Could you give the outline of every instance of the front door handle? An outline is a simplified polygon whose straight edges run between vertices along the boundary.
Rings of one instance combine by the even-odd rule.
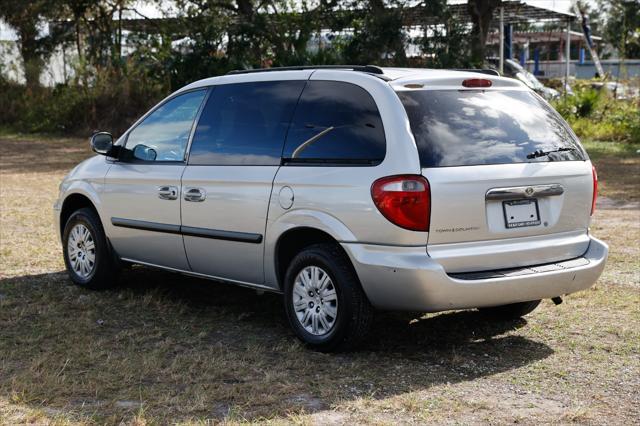
[[[196,202],[200,202],[204,201],[206,197],[206,193],[204,189],[200,188],[191,187],[187,187],[186,189],[185,187],[184,197],[185,201]]]
[[[174,186],[161,186],[159,187],[158,188],[158,196],[160,199],[169,200],[176,200],[178,197],[178,188]]]

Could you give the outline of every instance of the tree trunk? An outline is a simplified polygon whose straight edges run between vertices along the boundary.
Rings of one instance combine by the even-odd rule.
[[[33,25],[27,24],[18,28],[18,41],[21,55],[23,60],[24,68],[24,74],[27,87],[33,88],[40,86],[40,76],[44,64],[38,50],[38,43],[37,39],[38,31],[35,22]]]
[[[493,13],[497,7],[501,5],[501,0],[468,0],[467,6],[468,12],[471,18],[473,26],[471,36],[471,61],[476,66],[482,67],[485,60],[486,42],[492,19]]]
[[[372,10],[373,14],[377,16],[384,15],[385,11],[385,5],[383,0],[371,0],[369,1],[371,12]]]
[[[82,38],[80,25],[81,25],[79,16],[76,16],[74,20],[75,20],[75,41],[78,58],[79,62],[82,63],[83,61],[83,54],[81,42],[81,36]]]

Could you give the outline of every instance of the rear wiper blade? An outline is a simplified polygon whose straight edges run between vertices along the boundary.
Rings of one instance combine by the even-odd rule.
[[[541,149],[535,151],[531,153],[526,156],[529,160],[530,159],[546,156],[550,154],[551,153],[560,152],[571,151],[575,151],[576,149],[577,148],[566,147],[562,147],[556,149],[545,151]]]

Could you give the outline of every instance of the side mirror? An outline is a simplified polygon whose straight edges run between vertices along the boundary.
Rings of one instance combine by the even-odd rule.
[[[133,157],[140,160],[147,161],[155,161],[157,156],[157,152],[152,148],[142,144],[134,146],[133,153]]]
[[[112,150],[113,146],[113,137],[110,133],[106,132],[97,132],[91,136],[90,143],[92,150],[97,153],[103,155],[108,155]]]

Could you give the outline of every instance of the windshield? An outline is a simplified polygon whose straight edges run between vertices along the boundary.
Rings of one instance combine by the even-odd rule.
[[[397,92],[406,110],[419,152],[422,167],[433,167],[534,162],[586,160],[586,154],[566,122],[545,102],[533,93],[528,91],[430,90],[408,90]],[[532,156],[537,151],[549,152],[548,155]]]

